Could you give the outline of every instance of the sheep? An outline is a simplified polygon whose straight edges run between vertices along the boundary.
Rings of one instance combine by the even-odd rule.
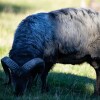
[[[13,44],[11,49],[9,53],[9,57],[5,57],[1,59],[1,62],[5,72],[9,79],[8,83],[12,83],[15,91],[16,96],[17,95],[21,95],[24,93],[28,86],[31,86],[32,81],[37,76],[35,75],[40,75],[41,80],[42,84],[41,88],[42,92],[47,91],[48,91],[48,86],[46,81],[48,73],[52,67],[55,63],[70,64],[80,64],[84,62],[86,62],[90,64],[95,69],[97,78],[96,79],[96,94],[100,95],[100,46],[99,48],[100,40],[100,13],[93,11],[89,9],[79,8],[63,8],[65,9],[61,9],[53,11],[47,12],[43,12],[31,15],[22,20],[15,32]]]

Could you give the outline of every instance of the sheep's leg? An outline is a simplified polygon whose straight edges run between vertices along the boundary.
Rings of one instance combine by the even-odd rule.
[[[54,65],[50,63],[46,63],[45,66],[45,68],[41,76],[42,85],[41,92],[43,93],[44,92],[48,92],[49,88],[48,90],[48,86],[46,80],[48,73],[52,67]]]
[[[95,94],[100,95],[100,64],[99,60],[94,60],[96,61],[92,61],[92,63],[91,63],[94,68],[96,72],[96,83]]]
[[[96,91],[95,89],[96,94],[100,95],[100,70],[96,70]]]
[[[29,81],[27,87],[28,92],[30,92],[31,91],[34,80],[36,78],[35,82],[36,80],[37,82],[37,77],[38,79],[37,74],[33,76],[30,76]],[[36,86],[36,82],[35,83]]]
[[[29,80],[28,86],[27,87],[29,92],[31,89],[34,78],[31,76]]]

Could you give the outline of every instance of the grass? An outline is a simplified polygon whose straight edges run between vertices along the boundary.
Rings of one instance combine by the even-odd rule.
[[[40,85],[41,87],[39,80],[36,87],[33,83],[33,85],[32,89],[30,93],[27,92],[23,97],[19,97],[19,99],[17,100],[67,100],[65,99],[72,100],[86,100],[88,99],[93,100],[98,98],[100,97],[94,97],[93,99],[92,95],[94,91],[95,77],[95,73],[93,68],[91,68],[91,66],[85,63],[80,66],[78,65],[73,66],[71,65],[66,65],[56,64],[55,66],[50,72],[48,76],[48,82],[50,86],[50,91],[47,93],[41,94],[41,92]],[[11,86],[7,87],[3,86],[0,86],[1,89],[0,89],[2,92],[0,93],[0,97],[3,99],[8,99],[9,98],[11,100],[17,98],[12,95],[12,91]],[[5,77],[4,74],[1,69],[0,76],[0,85],[4,82]],[[6,97],[4,98],[4,95],[6,95]]]
[[[81,65],[74,65],[76,66],[71,65],[67,65],[57,64],[55,66],[49,73],[48,78],[48,82],[50,86],[50,91],[47,93],[41,94],[40,89],[40,83],[38,80],[37,85],[36,87],[33,83],[33,86],[31,91],[29,94],[28,92],[22,97],[17,98],[13,96],[12,90],[11,86],[5,87],[7,86],[1,85],[4,83],[5,79],[5,74],[0,64],[0,100],[24,100],[81,100],[99,100],[100,98],[99,96],[92,96],[92,95],[94,91],[95,79],[96,77],[94,69],[89,65],[90,64],[85,63]],[[0,0],[0,59],[4,56],[8,55],[9,51],[11,48],[12,43],[14,35],[14,32],[16,28],[20,21],[28,15],[34,13],[42,11],[48,11],[62,8],[69,7],[79,7],[80,5],[80,0],[71,0],[56,0],[58,1],[50,0],[38,0],[40,1],[34,0]],[[89,0],[86,0],[88,5]],[[96,0],[99,1],[100,1],[100,0]]]

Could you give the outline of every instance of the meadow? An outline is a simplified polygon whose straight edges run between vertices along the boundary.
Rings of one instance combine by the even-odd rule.
[[[56,64],[53,68],[49,73],[48,78],[47,80],[49,84],[50,90],[48,93],[45,93],[41,94],[41,88],[40,90],[41,84],[42,83],[38,80],[36,86],[34,83],[31,90],[32,91],[24,93],[24,96],[16,98],[13,94],[12,87],[10,86],[4,86],[3,83],[4,83],[6,79],[5,74],[0,63],[0,100],[100,100],[100,97],[98,96],[93,95],[94,90],[95,82],[96,77],[94,69],[88,64],[86,63],[79,65],[73,65],[75,66],[68,64],[65,65],[61,64]],[[14,32],[16,29],[21,20],[25,18],[27,16],[34,13],[53,10],[68,7],[80,7],[80,0],[37,0],[0,0],[0,60],[3,56],[7,56],[11,48],[14,35]],[[90,0],[86,0],[87,5],[89,1]],[[99,1],[100,1],[100,0],[96,0]]]

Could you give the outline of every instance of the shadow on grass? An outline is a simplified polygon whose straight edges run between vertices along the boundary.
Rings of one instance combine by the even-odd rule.
[[[52,87],[52,86],[57,88],[61,88],[61,90],[59,92],[61,93],[62,90],[62,94],[65,94],[73,92],[76,93],[87,93],[91,95],[94,91],[94,88],[95,80],[84,76],[80,76],[69,73],[68,74],[60,73],[51,72],[48,77],[48,81],[50,85],[51,89]]]
[[[40,81],[37,81],[37,86],[33,84],[32,89],[29,93],[25,93],[24,97],[27,98],[30,96],[30,97],[35,98],[37,96],[42,100],[42,99],[45,100],[49,100],[47,99],[51,100],[57,96],[59,98],[66,98],[61,100],[65,100],[69,98],[70,100],[74,100],[81,98],[79,99],[83,98],[85,100],[84,97],[90,99],[92,94],[93,94],[94,90],[94,88],[95,80],[87,77],[83,76],[74,75],[70,73],[66,74],[62,73],[50,72],[48,76],[48,80],[49,86],[50,89],[48,93],[42,94],[41,93],[41,86]],[[5,82],[4,81],[5,73],[1,71],[0,72],[0,98],[13,100],[14,98],[12,91],[11,86],[5,86],[1,84]],[[99,97],[94,96],[95,99]],[[4,96],[5,94],[6,96],[6,97]],[[75,97],[74,99],[72,98]],[[20,98],[19,100],[21,100]],[[31,100],[33,99],[29,99]],[[70,99],[71,98],[73,99]]]
[[[17,13],[24,13],[29,10],[31,9],[35,9],[35,7],[33,6],[21,4],[20,5],[16,4],[4,3],[0,3],[0,12],[4,12]]]

